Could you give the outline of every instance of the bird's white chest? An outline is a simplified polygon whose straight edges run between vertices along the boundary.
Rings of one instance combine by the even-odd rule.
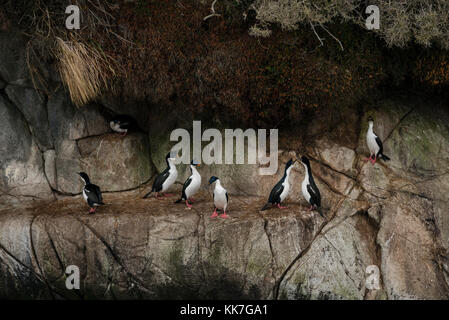
[[[366,137],[366,141],[370,152],[372,154],[376,154],[379,152],[380,148],[376,140],[377,137],[372,130],[368,130]]]
[[[175,166],[174,166],[169,169],[169,174],[167,178],[163,183],[161,192],[164,192],[174,184],[177,178],[178,174],[177,170]]]
[[[280,198],[281,202],[288,196],[290,189],[290,184],[288,180],[289,177],[287,176],[285,180],[282,185],[283,185],[283,190],[280,195]]]
[[[188,198],[194,195],[199,189],[201,185],[201,176],[197,172],[192,175],[192,180],[188,187],[187,187],[185,191],[187,198]]]
[[[88,201],[88,197],[86,192],[84,188],[82,192],[84,200],[87,202]]]
[[[302,191],[303,195],[307,202],[309,202],[311,197],[310,193],[308,192],[307,187],[309,183],[309,178],[307,174],[306,175],[302,183]]]
[[[223,209],[227,205],[226,190],[222,187],[218,185],[217,185],[214,190],[214,201],[215,207],[217,207],[219,209]]]

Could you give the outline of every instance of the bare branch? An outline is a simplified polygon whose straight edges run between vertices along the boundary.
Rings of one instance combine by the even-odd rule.
[[[321,24],[320,23],[320,27],[326,31],[329,35],[335,39],[340,46],[342,51],[344,51],[343,45],[342,45],[341,41],[337,38],[325,27]]]
[[[214,7],[217,1],[218,0],[214,0],[212,3],[211,8],[211,14],[203,18],[203,21],[205,21],[210,18],[216,16],[222,16],[219,14],[215,13],[215,9]]]
[[[320,37],[317,33],[313,24],[312,23],[311,21],[310,24],[314,33],[320,42],[320,46],[323,46],[324,45],[323,40],[325,40],[325,39]]]

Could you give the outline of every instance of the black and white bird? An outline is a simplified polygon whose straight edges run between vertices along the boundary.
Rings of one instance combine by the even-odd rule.
[[[269,196],[268,201],[265,205],[261,210],[262,211],[267,209],[275,205],[276,205],[281,209],[287,208],[280,205],[285,200],[289,193],[291,189],[289,178],[290,172],[293,166],[294,162],[291,158],[286,164],[284,174],[280,181],[275,185],[271,191]]]
[[[311,206],[309,209],[311,211],[315,209],[320,213],[320,215],[324,217],[321,211],[321,197],[320,192],[318,188],[315,183],[312,173],[309,159],[305,156],[301,156],[301,162],[305,169],[305,175],[304,179],[302,183],[302,193],[305,199]]]
[[[90,208],[89,213],[95,213],[97,207],[103,205],[104,205],[100,188],[96,185],[91,183],[89,178],[87,174],[84,172],[79,172],[80,177],[84,181],[85,185],[82,191],[83,197],[89,206]]]
[[[127,115],[115,115],[110,122],[110,126],[112,130],[121,134],[122,135],[126,135],[128,131],[129,130],[134,129],[136,126],[136,121],[131,116]]]
[[[175,164],[174,163],[176,159],[176,152],[171,150],[166,156],[167,168],[158,175],[153,183],[152,190],[142,198],[147,198],[151,193],[156,192],[156,199],[161,199],[158,197],[159,193],[166,197],[171,196],[171,194],[164,194],[175,182],[178,176],[178,172]]]
[[[369,161],[374,165],[379,157],[385,161],[386,161],[390,160],[391,159],[387,156],[383,154],[383,145],[381,140],[375,133],[373,129],[374,125],[374,119],[370,116],[369,115],[368,121],[369,125],[368,130],[366,136],[366,140],[370,153],[370,158],[366,158],[366,161]]]
[[[201,164],[197,163],[195,163],[192,159],[190,166],[191,171],[191,175],[188,177],[183,186],[181,197],[180,199],[175,202],[175,203],[179,203],[184,200],[187,206],[187,207],[192,208],[192,206],[189,202],[193,203],[194,199],[191,197],[197,193],[201,185],[201,176],[197,170],[197,167]]]
[[[223,214],[219,216],[222,218],[227,218],[226,209],[229,201],[228,194],[226,190],[221,184],[221,183],[218,177],[212,176],[209,180],[209,184],[215,183],[215,188],[213,193],[214,205],[214,212],[210,217],[210,218],[214,218],[218,216],[217,209],[223,210]]]

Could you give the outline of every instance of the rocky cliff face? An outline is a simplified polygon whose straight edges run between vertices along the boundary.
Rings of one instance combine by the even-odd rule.
[[[381,299],[448,299],[449,292],[449,115],[443,101],[431,113],[428,104],[419,99],[395,95],[354,111],[345,109],[336,123],[315,121],[300,130],[308,134],[280,130],[281,150],[279,154],[280,168],[275,176],[258,176],[257,165],[202,166],[200,170],[204,180],[212,174],[220,176],[230,193],[230,220],[210,219],[212,211],[211,190],[203,191],[190,211],[170,200],[141,199],[141,195],[148,190],[154,167],[161,171],[164,156],[169,148],[170,130],[189,125],[156,109],[151,115],[140,104],[125,109],[107,97],[101,103],[76,109],[54,74],[53,89],[48,95],[41,95],[34,88],[27,72],[23,71],[24,45],[4,40],[9,38],[0,34],[0,165],[0,297],[98,299],[142,298]],[[259,212],[271,188],[281,175],[286,160],[306,153],[312,160],[312,170],[322,194],[325,219],[317,213],[308,211],[300,193],[300,184],[304,174],[302,166],[294,166],[292,178],[293,190],[287,202],[288,209]],[[85,170],[105,193],[105,205],[94,215],[86,215],[87,208],[80,196],[81,183],[75,174]],[[384,142],[385,152],[393,160],[372,165],[362,160],[368,155],[365,145],[366,118],[370,115],[376,118],[375,130]],[[111,133],[107,121],[111,113],[131,113],[147,133],[137,132],[123,138]],[[65,288],[65,269],[70,265],[80,266],[81,289],[72,291]],[[379,268],[379,287],[374,289],[367,284],[369,266]],[[189,172],[181,164],[179,182],[183,182]]]

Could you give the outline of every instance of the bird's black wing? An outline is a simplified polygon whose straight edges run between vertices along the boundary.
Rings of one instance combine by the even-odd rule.
[[[383,144],[380,138],[376,135],[376,136],[375,140],[379,147],[380,148],[378,154],[379,155],[383,154]]]
[[[132,117],[125,115],[120,115],[122,116],[118,116],[117,119],[119,121],[121,129],[129,129],[134,126],[135,121]]]
[[[270,193],[269,197],[268,202],[269,203],[273,204],[280,203],[280,196],[284,189],[283,182],[281,179],[273,188]]]
[[[182,199],[188,200],[187,199],[185,192],[187,188],[190,184],[192,181],[192,177],[189,177],[185,182],[183,186],[182,193]]]
[[[84,190],[87,197],[87,201],[90,207],[91,205],[91,207],[95,204],[102,204],[102,197],[101,192],[99,187],[93,184],[89,184],[85,186]]]
[[[169,168],[166,168],[164,171],[157,176],[153,184],[152,191],[157,192],[159,192],[161,189],[162,191],[162,185],[168,177],[169,175]]]
[[[321,206],[321,198],[319,190],[313,180],[310,182],[312,183],[307,185],[307,190],[311,196],[310,201],[311,204],[316,206],[319,207]]]
[[[228,194],[226,190],[226,201],[228,204]]]

